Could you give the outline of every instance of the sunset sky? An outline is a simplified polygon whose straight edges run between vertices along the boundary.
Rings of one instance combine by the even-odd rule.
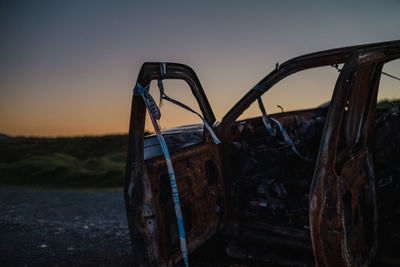
[[[67,136],[127,133],[128,129],[132,92],[141,64],[147,61],[162,61],[183,63],[190,66],[196,71],[218,120],[251,88],[275,67],[276,62],[283,62],[298,55],[343,46],[400,39],[400,1],[273,1],[56,1],[2,1],[0,3],[0,23],[1,31],[0,54],[0,133],[11,135],[38,136]],[[279,85],[264,97],[268,112],[277,112],[279,104],[286,110],[316,106],[329,100],[338,71],[328,67],[323,69],[301,73]],[[162,108],[162,128],[200,122],[194,115],[166,103]],[[187,86],[182,81],[166,81],[165,86],[168,94],[193,107],[198,107]],[[387,88],[382,98],[400,98],[400,87],[398,83],[382,77],[382,84]],[[400,77],[400,62],[395,62],[384,69]],[[248,112],[248,116],[257,116],[260,112],[253,107]],[[155,82],[150,91],[157,97]]]

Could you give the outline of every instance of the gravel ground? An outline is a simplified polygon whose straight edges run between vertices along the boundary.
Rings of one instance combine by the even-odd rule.
[[[28,189],[0,188],[0,267],[9,266],[134,266],[122,190],[97,192],[56,190],[50,191]],[[190,262],[192,267],[225,266],[248,266],[246,265],[236,265],[235,261],[228,259],[224,251],[224,243],[219,239],[211,239],[190,256]]]
[[[104,192],[63,191],[49,191],[22,189],[0,188],[0,266],[128,266],[133,264],[129,234],[124,207],[123,195],[122,191]]]

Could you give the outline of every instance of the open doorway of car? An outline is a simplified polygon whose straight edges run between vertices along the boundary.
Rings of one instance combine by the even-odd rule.
[[[224,161],[234,170],[229,175],[227,187],[232,188],[234,216],[225,227],[226,238],[232,240],[227,248],[228,253],[239,260],[252,259],[259,262],[289,265],[312,265],[313,261],[320,266],[338,266],[369,265],[375,260],[382,263],[387,259],[384,252],[378,255],[376,184],[384,184],[388,177],[380,174],[387,171],[383,168],[375,168],[374,151],[378,148],[389,150],[382,138],[376,139],[375,131],[383,131],[383,124],[375,124],[376,118],[389,115],[388,111],[376,113],[376,98],[382,66],[386,62],[399,57],[400,41],[367,45],[329,50],[298,57],[280,65],[249,91],[226,115],[219,126],[218,132],[223,142],[222,152]],[[243,120],[237,118],[252,105],[264,106],[258,100],[265,92],[265,97],[283,79],[300,71],[329,65],[340,71],[330,103],[313,109],[270,114]],[[389,247],[396,244],[396,228],[391,227],[391,239],[381,240],[380,246]],[[380,206],[386,206],[395,211],[398,199],[391,199]],[[387,221],[380,221],[382,226],[388,228]],[[390,216],[392,222],[397,213],[393,212]],[[259,114],[264,113],[261,107]],[[398,162],[394,169],[398,170]],[[399,144],[394,149],[399,149]]]

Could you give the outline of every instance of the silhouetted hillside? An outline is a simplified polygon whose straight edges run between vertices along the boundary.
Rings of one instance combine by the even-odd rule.
[[[128,139],[128,135],[109,135],[111,136],[95,137],[55,138],[31,138],[17,137],[9,139],[0,139],[0,185],[18,185],[60,187],[115,187],[122,186],[123,180]]]

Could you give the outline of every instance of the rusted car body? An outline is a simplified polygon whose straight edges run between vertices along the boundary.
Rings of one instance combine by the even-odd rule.
[[[399,112],[376,109],[377,95],[383,64],[400,57],[400,40],[329,50],[297,57],[278,66],[255,86],[217,124],[212,110],[194,71],[185,65],[166,62],[165,79],[182,79],[188,83],[205,119],[214,129],[222,143],[217,145],[200,124],[163,132],[170,151],[178,187],[188,250],[190,254],[215,235],[223,236],[226,255],[242,262],[251,260],[260,263],[277,263],[282,265],[363,266],[385,262],[394,264],[399,263],[399,240],[400,213],[399,206]],[[178,233],[165,160],[155,136],[144,137],[146,107],[140,95],[134,95],[132,102],[125,186],[126,209],[135,259],[138,266],[171,266],[183,259],[179,247]],[[236,120],[250,105],[282,79],[302,70],[343,63],[330,104],[311,109],[280,113],[272,115],[285,129],[308,160],[298,158],[283,141],[282,134],[269,135],[263,123],[262,116],[240,121]],[[161,79],[160,63],[144,63],[136,81],[142,85],[149,85],[151,81]],[[263,195],[269,208],[262,207],[253,201],[256,194]]]

